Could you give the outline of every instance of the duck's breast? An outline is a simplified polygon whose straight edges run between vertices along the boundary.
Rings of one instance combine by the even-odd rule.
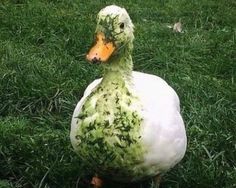
[[[71,142],[76,152],[80,157],[82,159],[83,163],[89,171],[99,172],[100,176],[109,177],[113,179],[125,181],[135,181],[146,177],[146,171],[143,167],[144,147],[143,149],[142,140],[140,134],[140,130],[143,120],[140,114],[141,105],[139,99],[135,96],[132,95],[126,87],[121,87],[118,89],[114,81],[113,85],[106,88],[92,83],[85,92],[84,96],[77,105],[73,115],[71,129]]]

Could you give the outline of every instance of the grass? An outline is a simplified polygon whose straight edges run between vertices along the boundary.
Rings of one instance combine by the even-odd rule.
[[[72,150],[69,138],[70,121],[72,113],[85,88],[91,81],[100,76],[100,69],[85,62],[85,54],[92,43],[96,14],[100,9],[115,1],[43,0],[2,0],[0,4],[0,131],[0,187],[7,188],[11,187],[22,188],[38,187],[42,188],[57,187],[76,187],[76,182],[83,174],[80,163]],[[143,1],[120,0],[115,3],[126,8],[136,26],[135,33],[136,38],[133,56],[136,70],[157,75],[164,78],[177,92],[181,100],[182,112],[186,126],[188,138],[188,146],[186,155],[183,161],[164,176],[161,188],[168,188],[229,188],[236,187],[236,57],[235,53],[236,23],[236,1],[191,0]],[[175,33],[166,26],[180,20],[183,24],[184,33]],[[151,182],[134,184],[133,186],[151,188]],[[118,183],[111,187],[125,187]]]

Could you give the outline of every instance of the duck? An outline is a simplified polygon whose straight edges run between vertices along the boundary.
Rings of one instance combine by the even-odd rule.
[[[99,11],[97,18],[97,23],[95,33],[95,42],[85,57],[92,65],[97,64],[103,67],[103,77],[95,80],[88,85],[84,92],[83,96],[78,103],[73,113],[71,123],[70,138],[73,149],[77,154],[86,173],[94,175],[90,183],[96,188],[103,186],[103,178],[126,183],[141,181],[150,178],[155,178],[157,187],[160,185],[160,179],[161,175],[169,170],[182,160],[186,151],[187,140],[184,122],[180,110],[180,103],[179,98],[174,89],[164,80],[158,76],[140,72],[133,71],[133,64],[132,55],[134,35],[134,26],[126,9],[115,5],[109,5]]]

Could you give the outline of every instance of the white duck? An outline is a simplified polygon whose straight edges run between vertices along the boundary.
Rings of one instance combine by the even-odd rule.
[[[77,105],[72,118],[70,138],[75,151],[79,156],[88,172],[96,174],[98,178],[107,177],[117,181],[129,182],[142,180],[149,177],[155,177],[168,170],[179,162],[183,157],[185,153],[187,140],[184,124],[180,112],[179,99],[175,91],[161,78],[153,75],[132,71],[133,64],[131,54],[133,46],[133,24],[126,10],[114,5],[103,8],[98,14],[96,31],[97,39],[96,44],[92,47],[86,58],[93,63],[98,63],[104,65],[104,74],[103,78],[95,80],[85,90],[84,95]],[[93,178],[94,187],[100,187],[99,179]]]

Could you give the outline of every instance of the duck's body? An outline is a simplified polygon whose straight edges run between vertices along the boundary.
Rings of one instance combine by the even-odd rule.
[[[183,158],[186,148],[186,136],[184,124],[180,114],[179,99],[174,90],[162,79],[153,75],[132,71],[133,64],[131,55],[133,35],[133,25],[125,9],[115,6],[110,6],[100,11],[98,18],[98,23],[96,31],[98,35],[97,39],[97,43],[88,54],[87,59],[93,62],[104,62],[104,78],[93,81],[86,89],[84,95],[77,105],[72,118],[71,132],[70,137],[74,149],[81,159],[85,168],[92,173],[96,173],[101,177],[108,177],[112,179],[126,182],[131,181],[136,181],[157,175],[166,171],[172,167]],[[106,54],[102,53],[105,48]]]
[[[131,84],[129,84],[129,96],[125,93],[121,93],[117,91],[115,82],[111,83],[115,87],[109,87],[109,91],[101,87],[102,79],[97,79],[88,86],[83,97],[77,105],[73,115],[71,134],[72,143],[76,151],[84,161],[88,162],[88,167],[91,171],[110,178],[121,181],[135,181],[154,176],[164,172],[171,168],[183,158],[186,147],[186,138],[184,125],[179,110],[179,100],[174,90],[162,79],[156,76],[151,75],[138,72],[132,72]],[[120,115],[123,115],[122,111],[130,114],[120,119]],[[87,110],[87,118],[79,116]],[[83,105],[89,102],[85,108],[91,108],[83,111]],[[129,100],[136,101],[135,105],[129,104]],[[122,125],[121,119],[126,120],[126,125]],[[117,109],[116,101],[118,101],[121,109]],[[81,119],[88,122],[82,126]],[[79,137],[86,138],[86,141],[81,141]],[[104,95],[113,95],[113,97],[104,97]],[[114,123],[118,119],[119,123]],[[93,123],[96,119],[96,124]]]

